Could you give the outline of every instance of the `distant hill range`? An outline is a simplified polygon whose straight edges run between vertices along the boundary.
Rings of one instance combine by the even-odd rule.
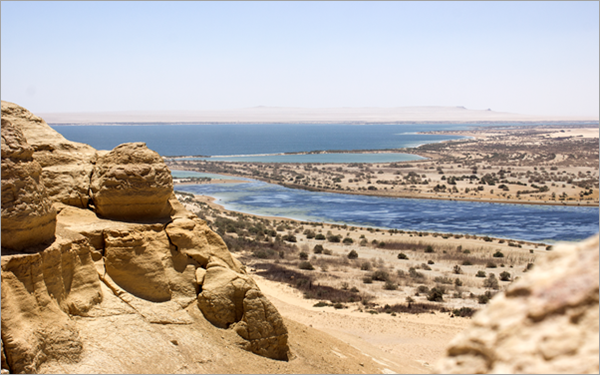
[[[183,111],[133,111],[111,112],[47,113],[39,113],[50,124],[96,124],[119,123],[349,123],[354,124],[451,123],[520,123],[569,122],[598,122],[598,117],[580,117],[525,115],[488,110],[471,110],[461,106],[457,107],[446,107],[436,106],[383,108],[373,107],[351,108],[313,108],[269,107],[259,106],[259,107],[225,110]]]

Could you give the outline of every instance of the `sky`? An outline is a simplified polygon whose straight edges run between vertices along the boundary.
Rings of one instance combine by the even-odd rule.
[[[92,112],[146,110],[219,110],[262,106],[318,108],[343,107],[463,106],[469,109],[483,109],[520,114],[599,117],[599,13],[599,1],[505,2],[145,2],[51,2],[1,1],[1,97],[35,112]]]

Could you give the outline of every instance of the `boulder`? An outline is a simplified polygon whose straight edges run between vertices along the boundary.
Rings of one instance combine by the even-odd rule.
[[[241,346],[257,354],[274,359],[287,360],[289,352],[287,341],[288,337],[286,328],[280,315],[276,309],[260,291],[256,284],[249,276],[233,271],[220,259],[211,257],[200,286],[202,291],[198,296],[198,304],[206,319],[219,328],[233,328],[246,342]]]
[[[167,217],[171,210],[167,202],[173,191],[173,185],[170,171],[159,154],[147,148],[145,143],[127,143],[116,147],[110,152],[103,156],[99,156],[93,171],[91,182],[91,198],[97,214],[103,217],[120,220],[150,220]]]
[[[25,109],[13,103],[2,101],[1,105],[2,119],[6,119],[21,130],[27,139],[29,144],[33,149],[33,158],[42,166],[42,176],[49,196],[52,200],[79,207],[87,207],[89,199],[90,178],[96,156],[96,150],[88,145],[69,141],[49,126],[44,120]]]
[[[1,226],[2,248],[20,251],[42,243],[50,241],[54,238],[56,223],[56,212],[48,196],[42,177],[42,168],[33,158],[33,149],[29,146],[25,137],[18,126],[16,126],[9,120],[2,118],[1,123]]]
[[[439,363],[437,369],[441,373],[599,373],[599,240],[597,235],[579,244],[559,244],[528,273],[508,287],[505,292],[494,297],[487,308],[477,313],[473,318],[471,326],[450,342],[446,355]]]

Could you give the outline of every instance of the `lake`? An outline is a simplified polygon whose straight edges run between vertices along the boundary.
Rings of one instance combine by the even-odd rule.
[[[317,192],[286,188],[278,185],[247,179],[248,183],[230,184],[180,185],[175,190],[211,196],[227,209],[252,214],[290,218],[299,220],[417,231],[479,235],[547,243],[559,241],[580,241],[598,232],[599,222],[599,207],[546,206],[421,199],[392,198]]]
[[[110,125],[104,126],[84,125],[57,125],[51,126],[69,140],[88,144],[99,150],[110,150],[120,144],[128,142],[145,142],[149,148],[164,156],[190,156],[194,155],[211,156],[269,155],[296,152],[305,152],[327,150],[376,150],[415,147],[422,144],[465,138],[461,136],[443,135],[416,134],[421,131],[466,129],[466,125],[456,124],[409,125],[361,125],[269,124],[250,124],[240,125],[232,124],[210,125],[140,125]]]

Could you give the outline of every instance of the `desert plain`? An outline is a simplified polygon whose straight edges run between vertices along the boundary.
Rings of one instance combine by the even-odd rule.
[[[209,223],[210,227],[223,237],[230,250],[247,268],[261,289],[285,318],[333,336],[370,357],[380,372],[428,372],[443,355],[449,341],[469,325],[471,315],[484,307],[493,296],[532,269],[553,248],[548,244],[468,235],[380,229],[297,221],[278,217],[264,217],[227,211],[210,197],[180,192],[175,188],[178,198],[187,208]],[[236,182],[236,177],[249,177],[294,188],[343,193],[418,198],[466,200],[525,204],[598,205],[598,127],[586,125],[530,125],[521,127],[485,127],[450,133],[465,135],[467,139],[425,145],[411,149],[389,150],[423,156],[423,160],[393,163],[320,164],[227,162],[167,159],[170,168],[230,175],[231,180],[212,180],[176,179],[175,184]],[[334,348],[326,348],[344,360],[349,355]]]

